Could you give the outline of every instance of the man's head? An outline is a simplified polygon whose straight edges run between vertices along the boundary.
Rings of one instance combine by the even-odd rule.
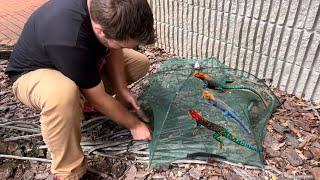
[[[102,43],[108,47],[117,49],[126,47],[131,48],[136,46],[139,44],[151,44],[155,42],[155,31],[153,26],[154,22],[152,12],[147,0],[90,0],[88,2],[90,14],[94,31],[98,38]]]

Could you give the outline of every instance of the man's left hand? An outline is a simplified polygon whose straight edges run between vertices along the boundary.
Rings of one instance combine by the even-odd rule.
[[[136,110],[138,110],[140,108],[140,104],[131,92],[127,89],[122,89],[116,92],[116,99],[122,104],[129,109]]]

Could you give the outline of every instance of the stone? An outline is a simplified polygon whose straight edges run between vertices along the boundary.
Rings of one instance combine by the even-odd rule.
[[[13,142],[10,142],[8,146],[8,153],[12,153],[18,149],[18,144]]]
[[[45,171],[47,167],[46,166],[45,164],[39,164],[37,168],[37,171]]]
[[[8,112],[10,108],[7,106],[0,106],[0,112]]]
[[[291,146],[293,148],[294,148],[298,147],[299,143],[299,141],[293,136],[289,134],[286,134],[286,136],[287,144]]]
[[[210,176],[209,175],[208,180],[219,180],[219,176]]]
[[[134,180],[137,173],[137,167],[136,169],[135,165],[132,165],[126,173],[125,176],[125,180]]]
[[[189,173],[185,174],[182,178],[179,178],[179,180],[190,180],[191,179],[189,175],[187,174]]]
[[[146,179],[146,178],[149,174],[149,173],[144,171],[140,171],[136,173],[138,174],[135,175],[135,180],[142,180]]]
[[[165,179],[166,179],[166,177],[162,175],[157,173],[158,174],[153,175],[152,178],[153,179],[162,179],[160,180]]]
[[[281,155],[280,151],[276,151],[271,148],[266,148],[266,154],[267,152],[268,156],[273,157],[279,157]]]
[[[23,170],[24,168],[22,164],[18,164],[18,166],[13,169],[15,170],[13,174],[14,175],[14,179],[22,179],[24,174]]]
[[[282,133],[285,131],[285,128],[280,125],[280,124],[275,122],[272,126],[273,126],[273,127],[277,132]]]
[[[240,176],[231,171],[226,171],[228,172],[224,172],[226,179],[239,180],[241,180]]]
[[[291,165],[296,167],[302,165],[303,163],[303,161],[299,156],[295,150],[291,149],[290,149],[286,151],[286,155],[287,159]]]
[[[23,150],[22,149],[18,149],[12,153],[13,155],[20,156],[24,156]]]
[[[197,168],[191,168],[189,171],[190,176],[195,179],[200,179],[201,175],[201,170]]]
[[[312,144],[313,147],[320,149],[320,143],[316,141],[315,140]]]
[[[318,160],[316,161],[320,160],[320,149],[316,147],[311,147],[310,151],[314,158],[314,160]]]
[[[8,113],[6,114],[5,114],[4,118],[7,119],[9,119],[15,115],[12,113]]]
[[[41,173],[35,174],[37,175],[33,178],[36,179],[42,179],[40,180],[44,179],[47,179],[49,175],[49,173],[47,172],[43,172],[45,173]]]
[[[4,154],[8,152],[7,151],[8,144],[4,142],[1,140],[0,141],[0,153]]]
[[[309,150],[305,150],[304,149],[303,154],[307,159],[308,160],[312,159],[313,157],[310,151]]]
[[[178,177],[182,177],[185,173],[186,175],[186,169],[179,169],[176,174],[177,174]]]
[[[4,166],[6,167],[1,167],[0,170],[0,179],[7,179],[11,176],[13,175],[13,167],[9,166]]]
[[[26,170],[26,171],[23,176],[23,179],[26,180],[32,180],[34,177],[34,173],[32,171]]]

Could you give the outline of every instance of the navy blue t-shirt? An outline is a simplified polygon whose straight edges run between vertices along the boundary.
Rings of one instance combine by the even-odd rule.
[[[93,31],[90,19],[86,0],[50,0],[34,12],[27,21],[16,45],[15,45],[5,72],[9,75],[11,82],[13,82],[25,73],[42,68],[51,68],[59,71],[72,80],[81,88],[90,88],[95,86],[101,81],[96,64],[105,54],[107,49],[99,41],[96,37]]]

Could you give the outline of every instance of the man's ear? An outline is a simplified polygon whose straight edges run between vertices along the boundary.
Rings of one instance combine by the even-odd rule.
[[[101,25],[100,25],[96,23],[92,23],[93,29],[95,33],[98,37],[103,38],[105,37],[105,35],[102,29]]]

